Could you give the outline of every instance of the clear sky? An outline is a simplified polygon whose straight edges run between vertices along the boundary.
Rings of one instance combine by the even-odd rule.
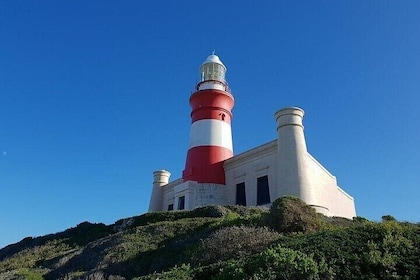
[[[391,214],[399,220],[420,222],[420,96],[420,1],[119,1],[23,1],[3,0],[0,6],[0,248],[29,236],[38,236],[61,231],[85,221],[110,224],[119,219],[145,213],[148,207],[154,170],[166,169],[173,173],[171,179],[179,178],[184,167],[190,127],[189,97],[199,77],[198,67],[214,49],[228,68],[227,78],[235,98],[232,127],[235,155],[276,138],[275,110],[289,106],[299,106],[305,110],[304,125],[309,152],[337,177],[339,185],[355,198],[357,215],[379,221],[382,215]]]

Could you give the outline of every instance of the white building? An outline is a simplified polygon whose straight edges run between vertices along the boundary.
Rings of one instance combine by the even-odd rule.
[[[303,126],[304,111],[296,107],[281,109],[275,113],[278,135],[277,139],[233,157],[232,139],[230,125],[234,100],[225,80],[226,68],[217,56],[212,53],[200,67],[201,79],[197,86],[197,91],[192,94],[190,98],[192,120],[190,138],[190,147],[187,154],[186,167],[181,178],[169,183],[170,173],[165,170],[155,171],[153,188],[148,212],[189,209],[207,205],[221,205],[270,206],[271,202],[284,195],[292,195],[298,197],[324,215],[351,218],[356,216],[354,199],[337,185],[337,179],[307,152]]]

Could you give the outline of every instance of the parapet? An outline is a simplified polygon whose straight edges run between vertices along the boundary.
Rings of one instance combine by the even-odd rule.
[[[277,130],[282,127],[284,126],[293,125],[301,126],[303,128],[302,120],[303,120],[304,113],[303,109],[296,107],[290,107],[288,108],[284,108],[279,110],[275,113],[275,117],[277,124]]]
[[[158,186],[162,186],[167,184],[169,183],[169,179],[171,174],[169,171],[163,170],[159,170],[153,172],[154,179],[153,184]]]

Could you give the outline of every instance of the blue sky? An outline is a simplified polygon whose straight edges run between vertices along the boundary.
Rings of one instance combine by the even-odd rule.
[[[0,248],[28,236],[38,236],[63,230],[84,221],[111,223],[123,218],[147,212],[154,170],[166,169],[172,172],[172,179],[180,178],[184,165],[188,143],[190,120],[188,99],[199,77],[197,68],[214,49],[228,68],[227,78],[235,98],[232,127],[235,155],[276,138],[274,112],[282,107],[299,106],[305,110],[304,125],[309,152],[337,177],[339,185],[355,197],[357,214],[372,220],[380,220],[382,215],[390,214],[401,220],[420,222],[420,116],[420,2],[415,1],[194,1],[20,1],[4,0],[0,4]]]

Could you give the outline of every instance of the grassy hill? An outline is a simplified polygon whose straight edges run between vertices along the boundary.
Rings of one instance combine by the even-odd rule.
[[[152,213],[120,220],[113,225],[95,224],[84,222],[63,232],[35,238],[26,238],[18,243],[10,245],[0,250],[0,279],[90,279],[94,280],[151,279],[376,279],[420,279],[420,225],[406,222],[398,222],[390,216],[384,216],[382,222],[372,222],[360,217],[350,220],[339,218],[328,218],[319,214],[300,200],[290,197],[284,197],[275,201],[271,209],[234,206],[208,206],[189,211],[179,211]]]

